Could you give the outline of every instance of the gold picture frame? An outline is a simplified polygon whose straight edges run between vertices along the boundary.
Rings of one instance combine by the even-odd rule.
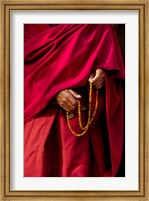
[[[71,1],[67,0],[45,0],[41,1],[35,0],[1,0],[1,23],[0,54],[1,58],[0,59],[1,63],[0,68],[0,89],[1,93],[0,104],[0,125],[1,157],[1,183],[0,200],[34,200],[38,199],[43,201],[44,200],[99,200],[114,201],[118,200],[122,201],[126,200],[143,201],[149,200],[149,193],[148,186],[149,175],[148,166],[149,160],[147,154],[149,153],[148,146],[149,141],[147,136],[149,129],[147,122],[149,118],[148,106],[149,98],[148,100],[149,89],[148,82],[149,78],[148,57],[149,46],[148,33],[148,0],[102,0],[91,0],[93,1],[85,0],[81,1],[75,0]],[[11,191],[10,188],[10,139],[10,134],[11,130],[10,125],[10,59],[10,14],[12,10],[55,10],[53,9],[73,10],[102,10],[139,10],[139,98],[139,162],[139,191]]]

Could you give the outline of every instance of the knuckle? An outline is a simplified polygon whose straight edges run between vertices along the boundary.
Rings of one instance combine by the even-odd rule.
[[[66,92],[63,97],[64,97],[64,99],[68,98],[68,94]]]
[[[64,104],[65,104],[66,101],[64,97],[61,99],[61,103]]]
[[[61,107],[64,107],[65,105],[62,101],[60,104]]]
[[[74,99],[72,102],[73,107],[76,107],[77,103],[76,99],[75,101]]]

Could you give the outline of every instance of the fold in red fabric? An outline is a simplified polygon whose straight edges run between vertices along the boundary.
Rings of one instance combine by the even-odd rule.
[[[125,75],[123,61],[116,34],[111,25],[97,24],[61,24],[51,28],[49,25],[38,24],[34,25],[27,23],[24,27],[24,107],[25,131],[25,176],[116,176],[121,161],[124,135],[124,109],[122,83]],[[69,129],[66,131],[67,124],[65,119],[64,111],[58,108],[54,108],[51,104],[56,94],[62,90],[67,88],[76,89],[87,86],[89,76],[92,71],[97,68],[102,69],[105,73],[105,115],[103,120],[101,115],[97,120],[94,129],[79,140],[79,139],[71,135]],[[60,147],[54,148],[60,139],[63,145],[63,152],[61,149],[61,156],[53,155],[61,160],[68,162],[63,164],[54,159],[46,159],[54,157],[50,154],[60,153]],[[91,161],[95,158],[98,164],[93,172],[89,170],[86,164],[90,157]],[[82,152],[79,147],[79,143],[87,151],[79,157],[78,153]],[[70,158],[74,151],[77,154],[76,161],[71,162]],[[90,140],[92,145],[93,157],[89,153],[88,145]],[[79,164],[82,158],[86,162],[77,166],[73,164]],[[99,122],[104,123],[105,129],[101,129],[102,125],[98,126]],[[74,146],[75,151],[73,150],[69,153],[69,146]],[[59,165],[59,174],[53,171]],[[56,139],[51,136],[58,136],[60,132],[61,137]],[[103,142],[106,135],[108,143]],[[110,165],[106,165],[106,160],[108,160]],[[53,175],[49,172],[53,172]],[[88,172],[92,172],[90,175]]]

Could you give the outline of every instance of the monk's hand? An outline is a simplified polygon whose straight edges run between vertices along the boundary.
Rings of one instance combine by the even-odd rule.
[[[89,82],[92,82],[93,86],[97,89],[101,89],[104,85],[105,80],[105,76],[103,70],[99,69],[97,69],[95,73],[90,75],[89,80]]]
[[[70,89],[66,89],[61,91],[55,96],[57,97],[55,97],[58,103],[62,108],[68,112],[70,112],[74,110],[77,106],[77,99],[80,99],[81,97],[81,96],[72,90]]]

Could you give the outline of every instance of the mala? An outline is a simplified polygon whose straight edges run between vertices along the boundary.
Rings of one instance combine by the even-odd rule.
[[[89,127],[94,119],[95,116],[97,111],[98,105],[98,89],[96,92],[96,98],[95,107],[92,117],[91,114],[91,110],[92,94],[92,82],[90,82],[89,97],[89,105],[88,114],[88,118],[86,126],[84,126],[82,125],[81,114],[81,104],[79,100],[77,100],[78,104],[78,119],[79,125],[82,131],[81,133],[77,133],[72,129],[69,118],[69,112],[66,112],[66,116],[68,127],[72,134],[78,137],[82,136],[88,131]]]

